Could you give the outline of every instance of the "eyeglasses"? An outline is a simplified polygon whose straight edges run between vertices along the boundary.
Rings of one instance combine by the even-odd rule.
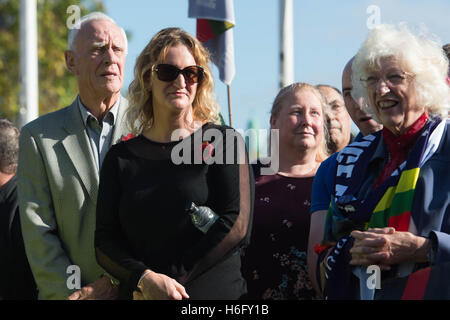
[[[169,82],[174,81],[178,77],[180,73],[184,75],[185,81],[189,84],[199,83],[202,81],[204,74],[204,69],[200,66],[189,66],[183,69],[182,70],[170,64],[159,64],[154,67],[154,71],[156,72],[158,79],[162,81]]]
[[[371,75],[369,76],[365,79],[361,78],[360,80],[365,87],[368,88],[372,89],[376,87],[381,79],[385,82],[386,85],[394,87],[399,85],[401,84],[410,77],[414,77],[414,74],[402,71],[398,71],[400,72],[394,72],[390,74],[380,77],[375,75]]]

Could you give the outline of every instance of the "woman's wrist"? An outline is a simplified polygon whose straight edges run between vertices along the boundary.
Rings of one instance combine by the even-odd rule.
[[[413,257],[415,262],[421,263],[422,262],[428,262],[429,260],[429,253],[432,248],[431,247],[431,241],[425,237],[417,236],[417,246]]]

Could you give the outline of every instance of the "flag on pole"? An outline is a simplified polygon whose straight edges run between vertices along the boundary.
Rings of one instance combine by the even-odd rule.
[[[219,79],[229,86],[233,79],[235,74],[233,29],[235,22],[233,0],[189,0],[189,8],[188,17],[197,19],[197,37],[210,52],[212,61],[219,68]]]
[[[280,88],[282,88],[293,83],[294,81],[294,42],[293,19],[293,0],[280,0]]]

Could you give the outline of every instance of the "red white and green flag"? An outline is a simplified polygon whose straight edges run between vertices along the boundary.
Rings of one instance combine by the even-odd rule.
[[[235,74],[233,29],[235,22],[233,0],[189,0],[189,8],[188,17],[197,19],[197,37],[210,52],[212,61],[219,68],[219,79],[229,86],[233,79]]]

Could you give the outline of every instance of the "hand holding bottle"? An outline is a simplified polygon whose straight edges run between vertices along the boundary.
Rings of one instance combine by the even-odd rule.
[[[191,220],[195,227],[204,233],[206,233],[217,220],[219,217],[215,212],[208,207],[204,206],[198,206],[191,202],[186,207],[187,214],[188,212],[191,216]]]

